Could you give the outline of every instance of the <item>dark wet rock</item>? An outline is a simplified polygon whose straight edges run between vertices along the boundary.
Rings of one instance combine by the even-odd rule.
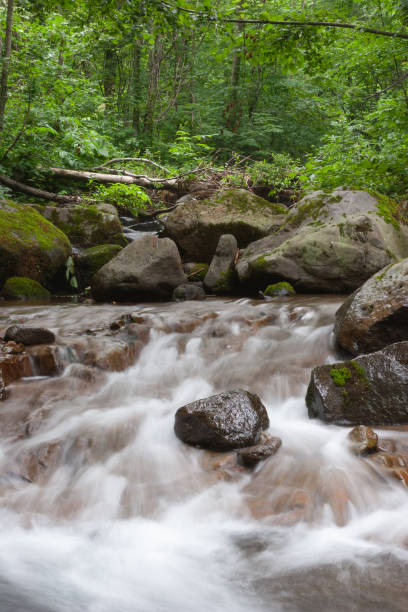
[[[319,418],[324,421],[341,425],[360,424],[364,423],[368,426],[393,425],[408,423],[408,341],[391,345],[380,351],[359,357],[350,361],[317,367],[312,372],[306,398],[306,402],[310,418]]]
[[[4,283],[9,277],[27,277],[42,283],[49,283],[64,266],[72,248],[67,236],[30,206],[3,200],[0,203],[0,284]]]
[[[241,283],[260,289],[271,283],[283,280],[289,281],[297,291],[338,293],[353,291],[372,275],[397,259],[408,256],[408,230],[406,225],[399,223],[396,216],[397,204],[380,194],[369,194],[359,191],[338,189],[329,194],[318,192],[306,197],[288,214],[280,230],[259,241],[250,244],[243,252],[237,265],[237,270]]]
[[[277,437],[273,437],[260,444],[240,449],[236,451],[238,464],[247,468],[253,468],[261,461],[267,459],[276,453],[280,447],[282,443],[281,439]]]
[[[251,242],[267,235],[271,230],[276,229],[283,223],[286,211],[283,207],[269,202],[243,189],[226,189],[203,201],[192,200],[186,202],[168,215],[165,223],[167,235],[174,239],[192,261],[201,261],[210,262],[213,256],[220,238],[224,234],[230,234],[234,235],[240,247],[245,247]]]
[[[2,372],[0,369],[0,401],[5,400],[7,392],[6,391],[6,387],[4,383]]]
[[[206,298],[206,294],[203,288],[192,283],[188,283],[177,286],[174,290],[173,293],[173,299],[178,302],[178,301],[195,300],[202,300]]]
[[[48,300],[51,296],[50,292],[36,281],[25,277],[10,277],[5,283],[2,289],[2,296],[11,300]]]
[[[408,340],[408,258],[385,268],[365,282],[355,293],[348,297],[336,314],[335,333],[337,343],[343,348],[354,355],[378,350],[394,342]]]
[[[7,329],[4,337],[5,341],[12,341],[26,345],[53,344],[55,341],[55,336],[53,332],[44,328],[38,328],[14,325]]]
[[[182,268],[179,252],[174,242],[168,238],[160,239],[154,236],[147,235],[125,247],[119,254],[106,264],[94,275],[91,285],[93,297],[99,301],[108,300],[121,300],[128,301],[158,299],[169,299],[172,295],[174,288],[186,282],[186,278]]]
[[[366,454],[370,452],[374,452],[377,448],[378,440],[378,435],[369,427],[361,425],[355,427],[349,432],[348,437],[349,443],[352,449],[355,454],[360,455]]]
[[[250,446],[257,444],[260,438],[261,432],[269,426],[269,420],[266,410],[258,396],[247,391],[239,389],[235,391],[229,391],[193,402],[177,410],[175,417],[174,431],[179,439],[188,444],[212,450],[223,451]]]
[[[204,284],[209,292],[218,293],[227,293],[233,290],[237,283],[237,279],[234,267],[234,263],[238,247],[236,237],[230,234],[223,234],[220,238],[207,273],[204,279]]]

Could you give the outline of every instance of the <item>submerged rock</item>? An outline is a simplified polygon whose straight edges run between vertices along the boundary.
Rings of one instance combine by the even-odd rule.
[[[408,258],[385,268],[365,282],[359,289],[346,300],[337,312],[334,330],[337,343],[343,348],[354,355],[378,350],[394,342],[408,340]]]
[[[174,288],[186,282],[186,278],[182,268],[179,252],[174,242],[168,238],[160,239],[154,236],[146,235],[121,250],[119,254],[101,268],[94,276],[91,283],[92,295],[96,300],[121,300],[128,301],[158,299],[167,299],[171,298]]]
[[[238,464],[247,468],[253,468],[260,462],[274,455],[279,449],[282,443],[281,439],[277,437],[272,437],[256,445],[240,449],[236,451]]]
[[[6,398],[6,387],[4,383],[2,372],[0,369],[0,401],[5,400]]]
[[[238,247],[236,238],[230,234],[226,234],[221,236],[217,245],[215,253],[213,257],[207,273],[204,279],[204,284],[208,291],[215,293],[227,293],[231,291],[236,284],[237,280],[236,274],[234,270],[234,261]]]
[[[397,206],[395,202],[377,194],[373,195],[358,191],[337,189],[330,194],[317,192],[300,201],[295,209],[289,213],[282,228],[277,232],[260,241],[250,244],[243,252],[236,267],[241,283],[262,289],[266,284],[284,280],[290,281],[297,291],[338,293],[353,291],[373,274],[397,259],[408,255],[408,227],[398,222],[394,215]]]
[[[269,426],[269,419],[266,410],[258,396],[247,391],[240,389],[233,391],[229,391],[212,396],[208,398],[198,400],[178,409],[175,416],[174,430],[178,438],[188,444],[218,451],[223,451],[250,446],[257,444],[260,438],[261,432]]]
[[[306,396],[309,418],[319,418],[324,421],[340,425],[365,424],[370,426],[393,425],[408,423],[408,341],[391,345],[380,351],[360,357],[350,361],[317,367],[312,372]]]
[[[188,258],[194,261],[201,261],[210,262],[215,252],[220,237],[224,234],[232,234],[236,239],[240,248],[245,247],[251,242],[265,236],[271,231],[278,228],[284,221],[286,209],[280,206],[269,202],[243,189],[227,189],[204,201],[193,200],[188,201],[169,214],[165,222],[166,232],[185,252]]]
[[[38,328],[14,325],[7,329],[4,337],[5,341],[12,341],[26,345],[54,344],[55,340],[55,336],[53,332],[44,328]]]
[[[72,248],[67,236],[30,206],[8,201],[0,201],[0,284],[4,283],[7,279],[14,276],[31,278],[42,284],[50,282],[65,265]]]
[[[376,433],[369,427],[360,425],[355,427],[349,432],[348,437],[349,442],[352,449],[355,454],[360,455],[365,454],[369,452],[374,452],[377,448],[378,441],[378,437]]]

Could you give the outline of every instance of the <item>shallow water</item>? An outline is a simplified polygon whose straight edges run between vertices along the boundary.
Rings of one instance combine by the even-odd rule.
[[[0,611],[203,612],[354,610],[405,611],[408,592],[405,577],[408,560],[407,490],[398,482],[386,479],[365,460],[352,456],[345,443],[348,430],[308,420],[304,397],[312,367],[336,360],[331,333],[334,314],[341,300],[330,297],[298,297],[266,303],[246,300],[212,300],[164,305],[17,305],[0,307],[0,331],[12,323],[36,324],[54,329],[67,355],[67,368],[58,379],[27,379],[12,386],[10,399],[1,407],[0,486]],[[186,447],[173,434],[174,412],[181,406],[196,399],[239,386],[258,393],[268,409],[271,423],[270,434],[282,437],[282,449],[252,474],[230,468],[230,457]],[[150,338],[135,365],[124,372],[105,374],[92,385],[80,384],[74,374],[75,353],[66,347],[85,330],[99,330],[128,312],[145,317],[151,327]],[[34,449],[52,444],[59,459],[32,483],[21,477],[21,465]],[[393,431],[395,438],[408,435]],[[33,424],[27,437],[27,422]]]

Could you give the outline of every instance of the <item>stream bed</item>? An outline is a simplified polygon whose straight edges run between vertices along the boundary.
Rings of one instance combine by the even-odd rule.
[[[150,335],[135,364],[122,372],[103,373],[99,379],[78,377],[74,352],[66,350],[67,366],[60,376],[27,378],[10,386],[10,398],[0,406],[0,612],[266,612],[367,611],[406,612],[408,597],[408,491],[399,481],[387,478],[368,461],[351,454],[346,441],[348,430],[308,419],[304,398],[312,367],[340,359],[333,347],[332,326],[341,298],[310,296],[278,299],[270,303],[245,299],[163,304],[119,305],[56,304],[0,306],[0,332],[13,323],[48,327],[56,333],[62,350],[77,336],[108,324],[128,312],[149,322]],[[269,411],[270,433],[283,439],[279,452],[252,472],[233,468],[231,454],[212,453],[182,445],[173,432],[175,410],[184,404],[225,390],[243,388],[258,394]],[[25,477],[21,467],[29,464],[34,449],[44,448],[44,469],[36,479]],[[408,443],[407,431],[386,431],[384,435]]]

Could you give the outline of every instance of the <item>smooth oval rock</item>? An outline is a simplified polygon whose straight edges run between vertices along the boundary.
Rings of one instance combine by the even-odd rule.
[[[354,453],[358,455],[365,454],[369,452],[373,452],[377,449],[378,441],[378,435],[369,427],[362,425],[360,425],[355,427],[349,432],[348,437],[349,443]]]
[[[224,392],[210,397],[198,400],[178,409],[175,416],[174,430],[178,438],[188,444],[212,450],[223,451],[250,446],[257,444],[260,438],[261,432],[269,426],[269,419],[265,408],[258,396],[242,389]]]
[[[53,344],[55,341],[55,336],[53,332],[45,328],[38,328],[14,325],[8,328],[5,333],[4,340],[6,341],[12,341],[26,345]]]

